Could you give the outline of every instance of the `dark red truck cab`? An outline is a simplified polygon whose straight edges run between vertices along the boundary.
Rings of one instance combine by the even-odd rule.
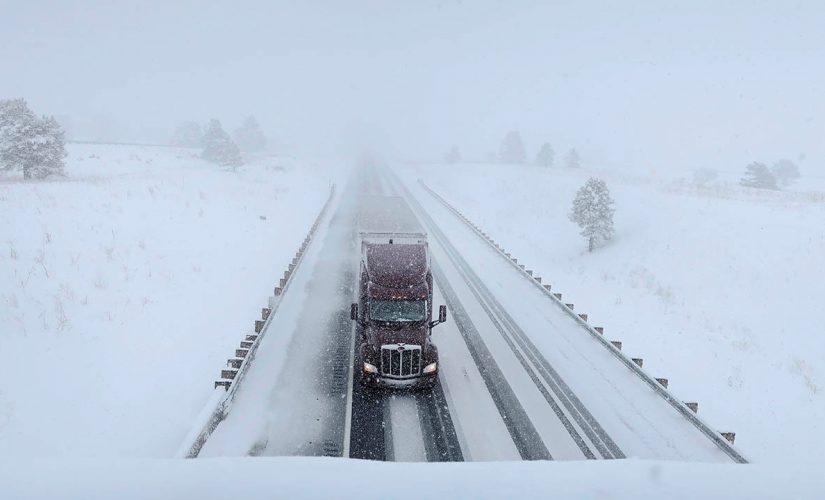
[[[373,196],[363,200],[359,216],[359,232],[361,251],[358,278],[358,302],[351,305],[351,318],[358,322],[361,380],[368,386],[428,388],[436,382],[439,369],[437,348],[431,340],[432,327],[446,320],[446,306],[439,306],[439,320],[432,321],[433,297],[433,283],[426,235],[412,212],[402,198]]]

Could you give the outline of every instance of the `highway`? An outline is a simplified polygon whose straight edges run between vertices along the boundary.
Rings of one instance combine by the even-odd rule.
[[[339,191],[277,312],[227,415],[201,449],[200,457],[308,455],[399,461],[576,460],[638,458],[715,462],[745,461],[733,447],[712,437],[704,424],[648,384],[583,327],[416,179],[398,177],[390,168],[357,168],[346,186]],[[431,392],[367,390],[359,383],[356,324],[349,319],[349,303],[354,302],[357,271],[356,218],[358,199],[366,195],[403,196],[428,234],[435,285],[434,305],[447,304],[449,320],[432,331],[440,356],[439,382]]]

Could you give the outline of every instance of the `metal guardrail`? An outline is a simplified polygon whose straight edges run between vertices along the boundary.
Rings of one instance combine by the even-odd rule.
[[[628,357],[621,350],[621,342],[608,340],[604,337],[602,328],[591,326],[587,321],[587,315],[574,313],[573,304],[563,302],[560,294],[551,292],[550,284],[542,284],[541,278],[528,269],[483,231],[450,203],[419,179],[419,183],[426,191],[455,215],[543,293],[547,297],[586,330],[589,334],[672,406],[729,456],[736,463],[748,463],[748,461],[732,444],[734,433],[716,431],[696,414],[697,403],[684,403],[667,390],[667,379],[658,379],[652,377],[641,368],[641,359]]]
[[[331,203],[335,193],[335,185],[332,185],[327,199],[296,254],[269,300],[268,307],[262,308],[262,320],[256,320],[254,333],[246,334],[235,353],[235,357],[228,359],[227,368],[221,370],[221,379],[215,382],[214,390],[176,454],[176,458],[196,458],[203,446],[222,420],[228,415],[239,387],[253,362],[258,348],[274,317],[281,302],[281,298],[293,281],[294,276],[319,226]]]

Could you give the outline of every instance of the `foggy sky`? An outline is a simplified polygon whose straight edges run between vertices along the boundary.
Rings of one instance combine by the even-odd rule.
[[[36,112],[55,115],[64,120],[76,138],[94,139],[105,132],[120,140],[166,141],[177,122],[218,117],[231,132],[246,114],[255,114],[279,151],[297,154],[327,154],[367,146],[404,159],[437,159],[454,143],[466,158],[479,158],[496,151],[503,135],[512,128],[521,131],[531,160],[542,142],[550,141],[558,154],[576,146],[585,165],[646,170],[705,167],[739,171],[747,162],[805,155],[803,173],[825,174],[825,2],[623,2],[540,2],[454,1],[198,2],[194,1],[84,2],[0,0],[0,98],[26,97]]]

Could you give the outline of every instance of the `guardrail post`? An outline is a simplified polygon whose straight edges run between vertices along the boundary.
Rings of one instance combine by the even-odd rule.
[[[665,388],[669,387],[668,386],[668,379],[666,378],[656,378],[655,380],[662,386]]]
[[[685,405],[686,406],[695,413],[698,413],[698,402],[686,402]]]
[[[574,308],[574,304],[572,303],[566,303],[565,306],[571,310],[575,309]]]
[[[247,349],[236,349],[235,352],[235,356],[239,358],[245,358],[247,354],[250,351]]]
[[[238,372],[237,370],[233,369],[223,369],[225,370],[221,370],[221,378],[226,379],[233,380]]]
[[[622,348],[622,343],[621,341],[617,341],[613,340],[615,341],[611,341],[611,344],[619,350],[623,349]]]
[[[638,367],[642,368],[643,366],[643,359],[641,358],[632,358],[632,360]]]
[[[559,300],[563,299],[562,298],[562,294],[560,293],[553,293],[554,297]]]
[[[263,326],[265,322],[261,320],[255,320],[254,327],[256,333],[260,333],[263,328]]]
[[[263,320],[267,320],[270,315],[272,311],[272,309],[270,308],[265,308],[262,308],[262,318]]]
[[[551,286],[550,284],[547,284],[543,285],[546,291],[551,291]]]
[[[537,276],[533,278],[539,283],[541,283],[542,279],[541,277]]]
[[[734,445],[735,437],[735,432],[721,432],[720,434],[729,442]]]
[[[274,296],[280,296],[282,292],[283,286],[278,286],[280,287],[275,287],[273,291]],[[282,279],[281,281],[283,281]]]
[[[603,335],[604,331],[604,328],[599,326],[595,327],[594,326],[594,330],[598,333],[602,335]]]
[[[214,386],[215,388],[222,387],[227,391],[229,390],[231,383],[231,381],[227,380],[217,380],[219,381],[215,381]]]
[[[527,269],[525,272],[530,276],[532,277],[533,275],[533,270]]]
[[[586,322],[588,319],[588,315],[584,313],[582,313],[578,315],[580,318]]]
[[[240,347],[245,349],[249,349],[252,347],[253,343],[252,341],[247,341],[245,340],[240,342]]]
[[[243,361],[243,359],[235,358],[231,358],[227,360],[227,365],[228,367],[238,369],[241,365]]]

